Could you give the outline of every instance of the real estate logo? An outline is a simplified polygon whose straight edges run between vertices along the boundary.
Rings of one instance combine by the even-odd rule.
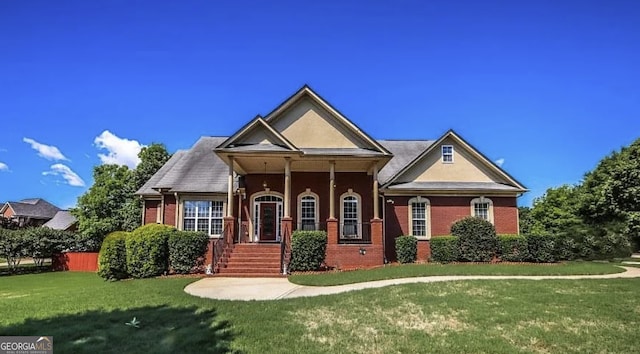
[[[53,354],[53,336],[0,336],[0,354]]]

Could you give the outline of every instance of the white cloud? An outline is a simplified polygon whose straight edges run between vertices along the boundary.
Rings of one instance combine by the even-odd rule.
[[[504,164],[505,160],[504,158],[501,158],[495,161],[496,166],[497,165],[501,167]]]
[[[108,151],[108,154],[98,154],[99,157],[103,164],[111,164],[126,165],[131,168],[135,168],[140,161],[138,154],[143,146],[137,141],[119,137],[107,130],[104,131],[93,141],[97,147]]]
[[[63,164],[58,163],[51,166],[49,171],[46,171],[41,174],[46,175],[61,176],[70,186],[84,187],[85,183],[80,176],[79,176],[67,166]]]
[[[0,171],[9,171],[9,169],[8,165],[2,162],[0,162]]]
[[[57,147],[49,145],[42,144],[30,138],[23,138],[23,142],[30,144],[34,150],[38,151],[38,155],[46,159],[55,161],[60,160],[70,160],[64,156]]]

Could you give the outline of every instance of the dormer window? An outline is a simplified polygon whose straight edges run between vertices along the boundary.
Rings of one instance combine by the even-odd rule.
[[[454,161],[454,149],[452,145],[443,145],[442,148],[442,162],[445,163],[453,163]]]

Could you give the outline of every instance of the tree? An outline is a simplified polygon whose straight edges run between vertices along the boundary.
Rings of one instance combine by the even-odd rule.
[[[530,215],[533,220],[530,231],[534,233],[547,233],[557,235],[566,234],[583,224],[578,213],[581,189],[577,186],[564,185],[557,188],[549,188],[543,196],[534,200]]]
[[[99,248],[101,242],[106,235],[114,231],[131,231],[141,225],[142,204],[140,198],[134,194],[170,157],[164,145],[155,143],[142,149],[139,154],[141,161],[135,169],[131,170],[127,166],[113,165],[102,165],[94,167],[94,183],[88,191],[78,199],[78,204],[71,212],[78,220],[78,230],[85,239],[94,241],[95,247]]]
[[[531,207],[518,207],[519,219],[519,234],[524,235],[530,234],[535,222],[535,221],[531,215]]]
[[[133,197],[132,171],[126,166],[108,164],[94,167],[93,177],[94,183],[86,193],[79,198],[76,208],[71,210],[72,214],[78,219],[78,230],[85,238],[101,242],[106,235],[114,231],[118,231],[123,229],[123,216],[122,207]]]

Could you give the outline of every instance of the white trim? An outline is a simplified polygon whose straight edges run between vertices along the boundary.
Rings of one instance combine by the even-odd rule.
[[[408,224],[409,234],[415,237],[420,240],[429,240],[431,237],[431,207],[429,199],[421,196],[417,196],[408,200],[408,212],[407,210],[408,217]],[[425,236],[419,236],[413,235],[413,203],[425,203]]]
[[[356,219],[357,227],[357,239],[363,238],[362,237],[362,199],[360,195],[352,190],[353,189],[348,189],[348,191],[340,195],[340,216],[339,235],[339,239],[343,239],[343,228],[345,220],[344,215],[344,199],[347,197],[355,197],[357,202],[357,221]]]
[[[266,203],[275,203],[277,216],[276,223],[276,241],[280,241],[281,223],[283,215],[283,205],[284,195],[281,193],[268,190],[270,191],[262,191],[252,194],[250,198],[250,207],[249,234],[252,242],[259,242],[260,229],[259,224],[255,226],[255,219],[260,217],[259,212],[259,204],[264,203],[262,202],[256,202],[256,199],[266,196],[273,196],[281,199],[280,201],[264,202]]]
[[[320,199],[318,195],[310,190],[310,188],[306,188],[305,192],[300,193],[297,198],[297,226],[301,227],[302,223],[302,198],[307,196],[311,196],[315,199],[314,206],[314,218],[315,216],[314,224],[317,229],[319,225],[319,201]]]
[[[454,146],[450,144],[446,144],[448,145],[441,145],[441,162],[444,163],[449,164],[454,163],[454,159],[455,151]],[[451,150],[450,154],[448,153],[445,154],[445,148],[450,148]],[[450,161],[445,161],[445,156],[447,156],[450,155],[451,159]]]
[[[476,217],[475,212],[475,205],[478,204],[484,204],[484,203],[488,204],[487,216],[490,223],[494,224],[494,211],[493,204],[492,200],[483,196],[480,196],[482,197],[472,199],[470,203],[470,215],[474,217]]]

